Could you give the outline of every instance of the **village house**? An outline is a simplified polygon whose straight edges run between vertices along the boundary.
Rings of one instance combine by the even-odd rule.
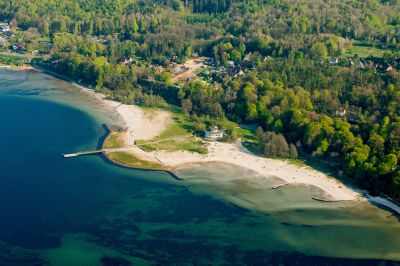
[[[14,43],[12,47],[14,51],[21,51],[25,49],[24,45],[22,44],[24,43],[16,43],[15,45]]]
[[[206,58],[208,59],[204,60],[204,64],[210,66],[214,66],[215,64],[215,62],[213,58]]]
[[[10,31],[10,25],[7,23],[0,23],[0,29],[2,32],[6,32]]]
[[[339,59],[337,58],[333,58],[330,60],[330,64],[338,64],[339,63]]]
[[[156,74],[160,74],[164,72],[166,70],[161,66],[155,66],[154,69]]]
[[[375,71],[379,66],[379,65],[373,62],[370,63],[370,68],[374,69]]]
[[[132,57],[126,57],[122,62],[123,65],[127,65],[133,62],[133,61]]]
[[[222,139],[224,135],[224,131],[219,129],[217,126],[215,126],[205,130],[205,139],[214,141],[220,139]]]
[[[392,65],[388,64],[385,68],[386,73],[387,72],[391,72],[395,70],[394,69]]]
[[[336,116],[344,117],[346,115],[346,111],[344,107],[340,107],[336,112]]]

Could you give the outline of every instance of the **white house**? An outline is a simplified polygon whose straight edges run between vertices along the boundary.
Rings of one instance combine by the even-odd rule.
[[[343,117],[346,115],[346,109],[344,107],[340,107],[336,112],[336,116]]]
[[[6,32],[10,31],[10,25],[7,23],[0,23],[0,28],[2,32]]]
[[[217,126],[215,126],[213,127],[205,130],[205,138],[208,140],[217,140],[223,138],[224,134],[224,132],[223,130],[219,130]]]

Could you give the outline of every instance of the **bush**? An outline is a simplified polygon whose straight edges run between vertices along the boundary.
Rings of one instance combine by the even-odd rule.
[[[277,134],[273,132],[263,132],[259,128],[257,131],[258,142],[259,140],[258,148],[260,153],[267,157],[278,158],[295,158],[298,156],[296,147],[292,144],[289,146],[285,138],[282,134]]]

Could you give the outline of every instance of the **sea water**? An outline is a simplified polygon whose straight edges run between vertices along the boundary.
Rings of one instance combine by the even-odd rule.
[[[324,196],[323,192],[313,187],[301,185],[292,185],[273,190],[272,186],[281,182],[277,177],[264,177],[246,169],[219,163],[186,165],[177,170],[184,180],[178,181],[166,173],[127,169],[112,164],[100,155],[85,156],[67,159],[62,157],[63,153],[97,148],[106,133],[103,124],[122,124],[114,112],[68,83],[34,71],[14,71],[0,69],[0,265],[211,265],[378,265],[383,262],[400,261],[400,222],[390,213],[366,203],[353,203],[342,205],[323,204],[311,200],[312,196]]]

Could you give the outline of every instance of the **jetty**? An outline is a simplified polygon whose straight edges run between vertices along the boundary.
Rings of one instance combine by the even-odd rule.
[[[334,203],[347,202],[351,202],[354,200],[329,200],[320,198],[312,197],[313,200],[325,203]]]
[[[128,147],[110,148],[106,148],[95,150],[83,151],[72,153],[67,154],[63,154],[64,159],[65,158],[69,158],[81,156],[86,155],[90,155],[103,153],[118,152],[128,151],[137,148],[136,146],[126,146]]]
[[[278,189],[289,185],[289,183],[284,183],[286,184],[277,185],[272,187],[272,189]]]

